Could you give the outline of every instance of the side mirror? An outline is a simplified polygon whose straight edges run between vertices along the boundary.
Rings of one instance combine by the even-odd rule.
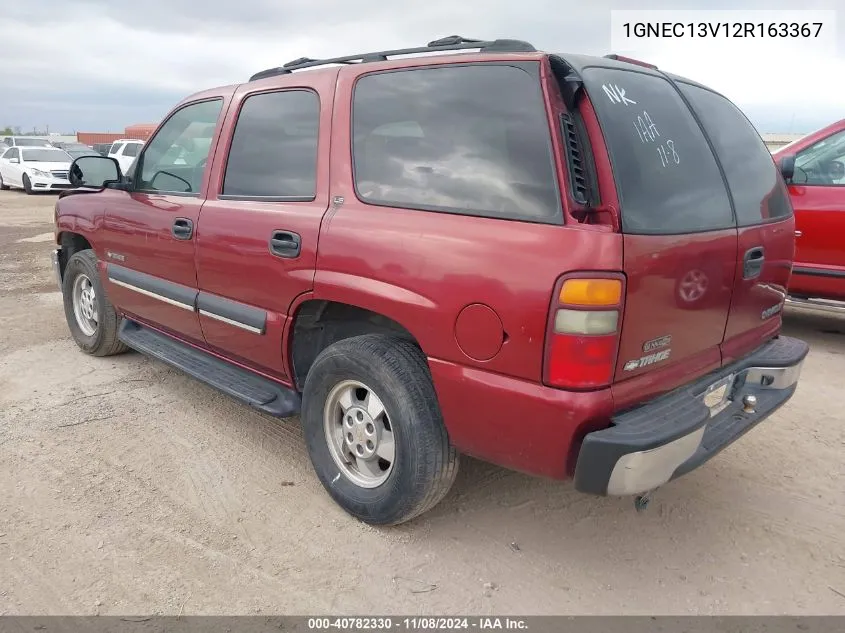
[[[793,179],[795,168],[795,155],[788,155],[781,158],[779,162],[780,171],[785,181],[789,182]]]
[[[13,163],[17,164],[19,163],[19,159],[17,158],[10,158],[9,161],[9,163]]]
[[[121,172],[117,159],[101,156],[83,156],[74,160],[69,170],[69,181],[73,187],[88,187],[102,189],[109,183],[121,181]]]

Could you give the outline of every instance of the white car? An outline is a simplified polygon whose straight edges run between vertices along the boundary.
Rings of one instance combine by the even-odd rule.
[[[121,168],[121,172],[125,174],[136,158],[144,144],[143,141],[132,139],[120,139],[113,142],[108,154],[108,156],[117,160]]]
[[[13,147],[52,147],[52,144],[46,139],[35,137],[13,136],[6,136],[3,140],[0,146],[0,153],[6,146]]]
[[[5,190],[11,187],[21,188],[25,190],[28,195],[41,191],[53,191],[72,188],[68,178],[68,173],[72,160],[71,156],[61,149],[56,148],[12,147],[4,151],[0,157],[0,188]]]

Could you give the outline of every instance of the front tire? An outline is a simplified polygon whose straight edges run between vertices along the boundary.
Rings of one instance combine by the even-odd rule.
[[[92,250],[83,250],[71,256],[65,268],[62,285],[65,314],[73,338],[82,351],[93,356],[108,356],[124,352],[127,348],[118,338],[120,318],[107,297],[99,276],[96,257]]]
[[[33,195],[34,193],[33,188],[32,190],[31,182],[27,174],[23,174],[22,178],[22,182],[24,190],[27,195]]]
[[[309,454],[318,477],[332,498],[347,512],[367,523],[377,525],[395,525],[412,519],[436,505],[448,492],[457,474],[459,457],[449,441],[426,360],[420,349],[410,341],[392,336],[372,334],[345,339],[330,346],[319,355],[308,373],[303,393],[302,422]]]
[[[8,190],[10,189],[9,185],[5,184],[5,183],[2,177],[2,174],[0,174],[0,190]]]

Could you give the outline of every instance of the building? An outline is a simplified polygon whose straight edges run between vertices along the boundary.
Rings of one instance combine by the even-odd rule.
[[[159,124],[137,124],[135,125],[127,126],[123,132],[116,133],[108,132],[77,132],[77,138],[78,142],[89,145],[100,143],[111,143],[119,139],[123,138],[143,140],[148,140]]]
[[[772,152],[804,136],[803,134],[770,133],[763,133],[761,136],[768,149]]]

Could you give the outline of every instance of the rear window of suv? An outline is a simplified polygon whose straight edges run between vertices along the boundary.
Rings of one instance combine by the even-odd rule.
[[[355,180],[358,198],[372,204],[488,217],[560,224],[562,216],[551,152],[550,134],[536,68],[532,74],[521,67],[488,63],[475,65],[412,69],[365,75],[356,83],[353,108],[353,147]]]
[[[606,139],[620,199],[623,232],[637,234],[681,234],[734,227],[733,214],[725,185],[712,152],[698,124],[676,89],[664,78],[635,71],[596,67],[583,70],[583,77]]]
[[[792,214],[785,185],[780,178],[771,155],[757,132],[742,112],[726,98],[710,90],[679,81],[678,86],[685,97],[691,104],[713,145],[726,176],[736,212],[737,222],[741,227],[778,219]]]

